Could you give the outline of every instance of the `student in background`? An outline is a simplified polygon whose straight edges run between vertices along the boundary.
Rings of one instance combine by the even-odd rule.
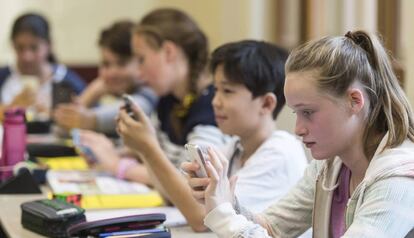
[[[377,38],[361,31],[347,33],[344,37],[327,37],[304,44],[293,51],[287,60],[285,94],[287,103],[297,115],[296,132],[310,150],[315,159],[308,167],[303,178],[286,196],[260,214],[254,214],[245,209],[236,206],[226,174],[228,163],[226,158],[210,150],[211,161],[207,163],[209,178],[204,191],[194,191],[198,199],[203,199],[208,214],[203,222],[220,237],[296,237],[308,228],[313,227],[313,237],[376,237],[387,237],[404,238],[414,226],[414,127],[413,112],[405,95],[398,83],[385,50]]]
[[[13,24],[11,31],[11,39],[16,55],[16,63],[0,69],[0,118],[3,118],[3,113],[7,108],[16,107],[20,107],[25,108],[32,107],[40,119],[46,119],[50,117],[51,108],[53,104],[52,93],[53,83],[63,83],[69,87],[75,94],[79,94],[84,88],[84,81],[75,73],[62,64],[58,64],[52,50],[52,44],[50,35],[49,24],[43,16],[33,13],[28,13],[18,17]]]
[[[147,87],[143,87],[141,82],[138,77],[138,63],[137,58],[133,57],[130,43],[132,31],[134,24],[129,21],[118,21],[102,31],[98,42],[100,49],[102,61],[99,70],[99,77],[89,84],[85,91],[81,94],[76,103],[59,105],[54,114],[54,118],[57,124],[67,129],[77,128],[93,130],[111,135],[116,133],[115,118],[122,103],[122,94],[130,94],[133,98],[143,109],[149,115],[156,106],[157,98],[153,91]],[[110,95],[115,98],[110,102],[104,103],[105,99],[109,99]]]
[[[158,133],[155,143],[161,146],[162,154],[171,161],[170,165],[177,169],[186,158],[184,144],[188,142],[221,146],[229,138],[220,132],[215,123],[213,109],[211,104],[214,93],[214,89],[206,69],[208,53],[208,40],[195,21],[182,11],[167,8],[154,10],[143,17],[134,30],[132,42],[133,51],[138,60],[139,78],[153,89],[160,98],[157,107],[157,114],[156,127],[150,129]],[[156,183],[155,176],[150,178],[144,165],[130,159],[122,159],[114,154],[110,148],[93,146],[99,143],[106,143],[103,137],[96,137],[88,133],[81,137],[82,143],[91,148],[98,157],[107,162],[107,168],[118,177],[150,184]]]
[[[214,76],[215,95],[212,103],[214,110],[216,122],[223,133],[235,136],[226,157],[231,165],[227,175],[231,176],[235,175],[238,179],[234,189],[240,204],[257,212],[263,211],[272,201],[277,200],[288,192],[302,176],[307,163],[303,149],[299,141],[292,135],[275,127],[275,121],[285,102],[283,91],[284,79],[284,63],[287,57],[287,52],[269,43],[254,41],[242,41],[223,45],[213,52],[211,63],[211,71]],[[141,154],[143,159],[149,168],[155,175],[170,199],[180,210],[194,230],[199,231],[207,230],[203,223],[205,208],[192,197],[190,189],[184,178],[175,168],[163,153],[160,146],[156,141],[154,131],[149,121],[138,107],[135,107],[138,122],[134,120],[121,110],[118,127],[122,137],[129,148]],[[183,164],[184,169],[192,174],[199,169],[198,164],[194,162]],[[195,187],[203,186],[209,178],[197,178],[191,185]]]

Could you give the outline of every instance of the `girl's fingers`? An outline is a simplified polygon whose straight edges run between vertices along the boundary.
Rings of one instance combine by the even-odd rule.
[[[138,106],[134,101],[131,106],[131,108],[134,114],[138,121],[144,122],[145,120],[145,123],[148,119],[147,115],[145,113],[142,109],[142,108]]]
[[[124,108],[121,108],[118,115],[119,115],[119,118],[120,122],[121,122],[128,126],[132,125],[138,122],[136,121],[130,117]]]
[[[125,139],[124,137],[128,136],[128,128],[129,128],[124,122],[120,120],[118,124],[117,123],[117,127],[116,129],[118,134]]]
[[[192,178],[188,180],[188,183],[192,189],[203,187],[209,186],[207,185],[210,183],[210,179],[208,178]]]

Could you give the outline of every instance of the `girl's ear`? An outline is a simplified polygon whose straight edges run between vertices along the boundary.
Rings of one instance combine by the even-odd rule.
[[[162,44],[162,48],[161,48],[165,56],[165,58],[167,61],[168,62],[174,61],[176,59],[178,52],[178,47],[173,42],[169,41],[166,41]]]
[[[277,103],[277,99],[275,94],[269,92],[262,96],[261,95],[262,99],[262,110],[264,113],[268,113],[272,115],[274,110],[275,110]]]
[[[363,94],[362,90],[356,87],[350,87],[352,88],[348,89],[347,96],[349,105],[352,112],[356,114],[357,113],[358,113],[364,108],[365,102],[364,94]]]

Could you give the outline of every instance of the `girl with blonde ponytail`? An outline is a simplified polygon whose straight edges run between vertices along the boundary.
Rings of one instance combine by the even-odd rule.
[[[414,125],[412,109],[392,70],[388,55],[376,36],[371,35],[363,31],[355,31],[340,37],[327,37],[307,43],[293,50],[286,63],[286,78],[285,89],[286,103],[297,115],[295,132],[310,150],[314,159],[308,167],[302,180],[284,197],[261,214],[255,215],[235,205],[231,193],[226,192],[229,188],[228,182],[223,176],[225,168],[218,157],[211,154],[211,162],[207,167],[210,177],[210,184],[206,187],[204,200],[206,204],[207,214],[204,223],[221,237],[296,237],[310,227],[313,227],[313,237],[376,237],[404,238],[414,226]]]

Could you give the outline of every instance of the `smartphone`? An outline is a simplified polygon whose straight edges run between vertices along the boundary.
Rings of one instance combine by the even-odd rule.
[[[186,150],[189,157],[192,161],[196,161],[200,166],[200,170],[196,171],[196,176],[202,178],[207,177],[206,164],[207,158],[208,160],[208,155],[207,148],[194,144],[185,144],[185,150]]]
[[[133,97],[127,94],[123,94],[122,96],[124,103],[124,107],[129,116],[134,119],[137,120],[133,111],[132,110],[132,106],[134,102],[133,98],[131,98]]]
[[[76,93],[74,90],[68,83],[64,82],[54,82],[52,85],[52,106],[53,110],[58,104],[65,103],[71,103]]]
[[[89,162],[93,163],[97,162],[97,158],[96,157],[90,148],[81,144],[80,136],[80,132],[79,129],[72,129],[71,132],[73,144],[78,153],[79,153],[85,156]]]

